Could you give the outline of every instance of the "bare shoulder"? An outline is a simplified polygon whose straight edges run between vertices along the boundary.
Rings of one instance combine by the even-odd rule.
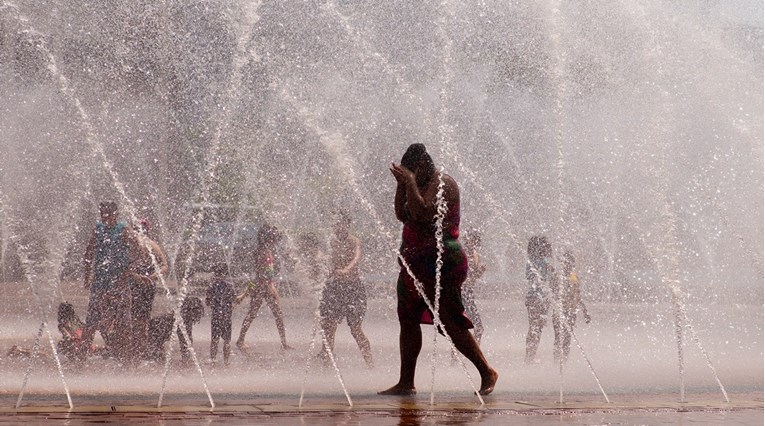
[[[444,174],[443,173],[442,178],[446,187],[450,189],[459,190],[458,184],[457,184],[456,180],[449,175],[448,174]]]
[[[449,175],[443,174],[444,187],[445,191],[445,195],[448,199],[459,200],[459,187],[456,181]]]

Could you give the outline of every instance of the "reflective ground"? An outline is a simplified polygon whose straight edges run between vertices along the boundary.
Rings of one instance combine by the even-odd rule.
[[[680,375],[669,305],[642,305],[591,304],[592,323],[577,326],[577,336],[593,368],[589,367],[580,349],[575,346],[563,376],[552,361],[552,330],[544,330],[540,351],[541,364],[528,366],[523,363],[526,320],[521,301],[479,300],[487,330],[481,345],[501,376],[494,393],[486,398],[484,407],[472,392],[470,380],[476,385],[478,378],[472,366],[465,369],[450,355],[445,341],[440,337],[433,357],[433,329],[424,328],[424,345],[416,381],[418,396],[410,398],[380,397],[376,392],[393,384],[398,374],[397,328],[394,299],[371,299],[364,327],[374,348],[375,368],[368,370],[345,324],[338,328],[336,354],[343,385],[333,368],[322,364],[308,352],[312,325],[311,302],[298,298],[283,297],[288,341],[295,349],[282,352],[271,313],[262,309],[247,338],[253,350],[248,356],[235,350],[229,367],[209,363],[209,316],[196,327],[194,346],[201,368],[179,366],[176,348],[165,382],[162,409],[157,408],[163,382],[164,366],[148,362],[129,369],[110,359],[91,358],[83,369],[63,361],[64,378],[75,408],[70,412],[60,374],[54,364],[46,334],[41,357],[34,361],[19,411],[15,407],[30,360],[6,356],[9,346],[31,347],[40,324],[29,298],[20,295],[0,310],[0,423],[11,424],[21,422],[67,424],[143,422],[149,424],[365,424],[549,424],[625,425],[640,424],[763,424],[763,307],[755,305],[688,306],[695,331],[731,401],[727,403],[698,345],[686,341],[684,370],[685,402],[680,402]],[[158,295],[154,315],[161,314],[168,308],[168,302]],[[235,311],[234,332],[238,332],[244,310]],[[72,299],[79,312],[83,312],[86,298]],[[216,407],[212,413],[205,385]],[[59,337],[54,324],[50,329],[55,340]],[[303,407],[298,407],[302,390],[304,394]],[[436,363],[435,382],[431,370]]]
[[[83,406],[70,413],[66,406],[40,405],[13,410],[0,410],[0,424],[15,424],[21,422],[55,424],[125,424],[199,425],[222,424],[295,425],[479,425],[507,424],[522,425],[563,424],[572,425],[763,425],[763,403],[761,395],[735,395],[732,403],[698,399],[715,396],[707,395],[690,395],[690,401],[683,404],[668,402],[673,396],[663,395],[642,396],[631,402],[614,402],[610,404],[581,401],[562,405],[543,401],[502,403],[487,401],[487,406],[482,408],[459,402],[441,402],[431,407],[426,397],[411,399],[372,397],[362,398],[352,408],[328,399],[314,399],[310,407],[300,409],[295,405],[272,404],[250,405],[243,402],[237,405],[222,405],[211,411],[209,407],[172,405],[162,409],[142,404],[147,401],[125,401],[127,405],[117,406],[99,405]],[[171,398],[176,404],[182,400]],[[35,403],[44,403],[37,397]]]

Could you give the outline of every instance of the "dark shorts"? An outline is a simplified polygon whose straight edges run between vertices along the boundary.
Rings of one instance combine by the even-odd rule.
[[[367,307],[367,298],[366,291],[360,279],[353,279],[348,281],[338,280],[330,280],[326,285],[323,290],[319,309],[322,319],[332,321],[339,323],[345,318],[349,326],[354,326],[362,323]]]
[[[226,342],[231,341],[232,327],[232,321],[230,317],[226,319],[225,318],[221,319],[213,317],[211,321],[211,337],[213,341],[220,338]]]
[[[441,287],[440,294],[439,309],[441,316],[448,315],[457,325],[469,329],[474,327],[467,315],[462,301],[462,283],[466,280],[468,269],[468,261],[458,242],[445,242],[444,252],[442,258],[443,263],[440,280]],[[397,286],[398,305],[397,310],[399,322],[412,322],[422,324],[433,324],[433,314],[429,309],[417,290],[414,280],[405,267],[401,265]],[[432,305],[435,298],[435,283],[437,252],[433,251],[415,254],[403,252],[408,265],[417,279],[422,285],[428,299]]]

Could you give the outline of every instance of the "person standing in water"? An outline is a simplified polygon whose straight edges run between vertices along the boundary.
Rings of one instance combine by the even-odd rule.
[[[369,341],[361,327],[367,308],[367,294],[360,277],[359,264],[361,257],[361,244],[359,239],[354,235],[350,233],[351,218],[349,212],[341,211],[335,227],[335,236],[331,241],[331,275],[322,292],[320,307],[321,326],[330,350],[334,351],[334,339],[338,324],[345,318],[350,328],[351,333],[358,345],[368,368],[373,368],[373,363],[371,349]],[[325,347],[320,355],[327,356]]]
[[[248,347],[245,343],[246,334],[260,307],[264,301],[268,304],[274,316],[281,341],[284,350],[292,349],[287,343],[283,315],[280,305],[279,296],[275,286],[274,281],[278,271],[275,256],[276,245],[280,238],[278,230],[269,224],[263,224],[257,231],[257,245],[254,255],[254,278],[247,286],[246,291],[237,297],[236,303],[240,303],[248,294],[251,298],[249,311],[244,319],[236,345],[242,352],[247,353]]]
[[[526,341],[526,353],[525,360],[526,364],[539,364],[540,362],[536,355],[543,327],[545,326],[550,305],[550,293],[551,283],[554,279],[554,272],[551,262],[552,248],[545,236],[531,236],[527,247],[528,261],[526,268],[526,277],[529,282],[529,288],[526,295],[525,304],[527,308],[529,326]]]
[[[575,270],[575,257],[571,251],[567,250],[563,256],[563,277],[552,281],[552,296],[556,304],[553,313],[554,345],[554,357],[556,362],[566,362],[570,351],[571,337],[576,321],[577,311],[581,308],[585,323],[589,324],[591,319],[581,295],[579,278]]]
[[[406,269],[407,265],[421,285],[430,303],[434,305],[436,289],[436,264],[438,253],[436,238],[436,217],[439,201],[438,197],[439,183],[443,180],[443,199],[447,207],[443,223],[443,241],[442,265],[440,279],[439,318],[458,351],[467,357],[477,368],[481,378],[480,395],[486,395],[492,392],[499,375],[488,363],[478,344],[469,330],[473,325],[465,313],[461,297],[461,286],[467,276],[468,266],[467,258],[459,242],[460,198],[458,184],[449,176],[438,172],[424,145],[419,143],[410,145],[403,156],[400,165],[391,164],[390,170],[397,182],[394,206],[397,219],[403,223],[402,240],[400,253],[406,265],[401,264],[397,287],[398,305],[397,309],[400,328],[399,342],[401,363],[399,382],[392,387],[378,393],[382,395],[412,395],[416,393],[414,382],[417,359],[422,347],[422,335],[421,324],[433,324],[433,316],[417,289],[415,281]]]
[[[100,331],[113,355],[120,359],[131,360],[134,353],[131,349],[132,331],[130,326],[131,296],[127,281],[127,275],[130,262],[130,253],[135,251],[137,243],[134,235],[124,222],[119,219],[117,202],[102,202],[99,206],[100,221],[96,225],[85,252],[83,262],[85,276],[84,288],[90,290],[90,294],[85,325],[82,331],[82,342],[79,344],[77,358],[83,362],[91,345],[96,331]]]
[[[219,262],[214,266],[213,271],[214,275],[211,283],[206,292],[205,303],[210,307],[211,329],[210,358],[212,362],[216,361],[218,349],[218,341],[223,339],[223,359],[226,366],[230,365],[230,356],[231,352],[230,343],[231,337],[233,305],[236,295],[229,278],[228,268],[225,262]]]

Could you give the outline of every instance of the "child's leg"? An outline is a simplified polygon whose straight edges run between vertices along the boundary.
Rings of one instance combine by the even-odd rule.
[[[230,345],[231,337],[231,331],[232,325],[230,313],[229,312],[228,318],[223,321],[221,333],[223,341],[223,350],[224,364],[229,365],[230,361],[231,349]]]
[[[554,347],[553,349],[554,359],[556,363],[560,360],[562,348],[562,343],[565,339],[564,319],[558,312],[554,312],[552,316],[553,321],[554,341]]]
[[[230,362],[231,348],[230,343],[230,339],[228,340],[224,340],[223,343],[223,350],[224,364],[229,366]]]
[[[338,324],[334,319],[328,318],[321,318],[321,325],[322,331],[328,347],[329,351],[334,351],[334,339],[336,331]],[[328,355],[326,346],[325,348],[322,340],[322,349],[320,353]]]
[[[364,333],[361,327],[361,322],[359,322],[352,324],[354,325],[349,324],[351,333],[358,345],[362,353],[362,355],[368,368],[373,368],[373,363],[370,343],[368,339]]]
[[[218,341],[219,340],[217,336],[213,336],[211,339],[210,348],[210,357],[213,362],[217,357]]]
[[[562,345],[562,356],[564,361],[566,361],[570,352],[571,340],[572,335],[576,320],[576,313],[570,313],[566,315],[566,320],[568,324]]]
[[[545,320],[544,319],[544,311],[538,301],[527,301],[528,318],[529,326],[526,341],[526,362],[531,363],[535,361],[537,349],[541,338],[541,335]]]

